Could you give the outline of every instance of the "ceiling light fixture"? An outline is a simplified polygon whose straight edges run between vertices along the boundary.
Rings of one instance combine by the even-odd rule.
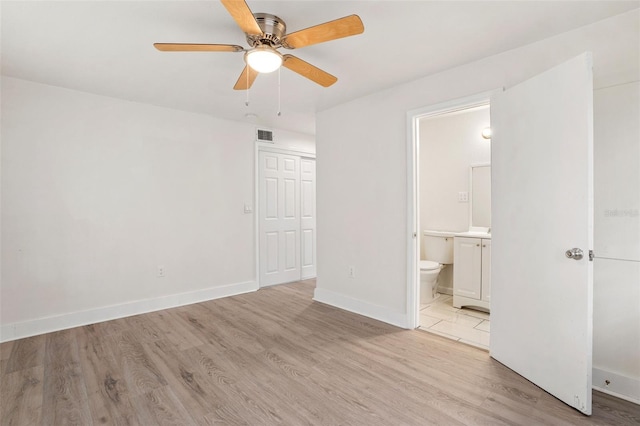
[[[245,61],[252,69],[260,73],[269,73],[275,71],[282,65],[283,59],[282,55],[273,48],[267,45],[259,45],[245,53]]]

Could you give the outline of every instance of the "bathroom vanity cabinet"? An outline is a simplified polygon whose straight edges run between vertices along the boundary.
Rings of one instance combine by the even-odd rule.
[[[458,308],[466,306],[490,309],[490,298],[491,276],[490,264],[491,254],[491,243],[490,234],[481,234],[475,235],[469,233],[454,237],[454,265],[453,288],[453,306]]]

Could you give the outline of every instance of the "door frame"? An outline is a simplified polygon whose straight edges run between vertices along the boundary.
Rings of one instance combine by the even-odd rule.
[[[254,217],[254,249],[255,263],[254,267],[256,290],[262,288],[260,280],[260,248],[259,244],[260,230],[260,205],[259,201],[260,191],[259,152],[270,152],[297,156],[301,158],[316,159],[316,154],[309,152],[291,149],[264,142],[256,142],[254,152],[254,196],[253,203],[254,207],[253,211]]]
[[[492,94],[501,89],[484,92],[469,96],[455,99],[407,111],[407,208],[407,273],[406,296],[407,328],[414,329],[419,326],[419,307],[420,294],[418,262],[420,254],[420,232],[419,173],[419,120],[426,117],[433,117],[489,104]]]

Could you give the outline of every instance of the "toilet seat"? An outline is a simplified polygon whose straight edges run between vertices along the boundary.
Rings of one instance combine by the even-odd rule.
[[[428,271],[433,270],[440,269],[440,264],[436,262],[427,260],[421,260],[420,263],[420,270],[423,271]]]

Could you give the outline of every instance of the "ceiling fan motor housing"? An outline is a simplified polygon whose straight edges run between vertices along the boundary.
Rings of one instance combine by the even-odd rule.
[[[286,24],[282,19],[274,15],[265,13],[255,13],[254,16],[263,33],[262,35],[256,35],[246,34],[247,42],[254,47],[265,44],[275,48],[281,46],[281,41],[286,33]]]

